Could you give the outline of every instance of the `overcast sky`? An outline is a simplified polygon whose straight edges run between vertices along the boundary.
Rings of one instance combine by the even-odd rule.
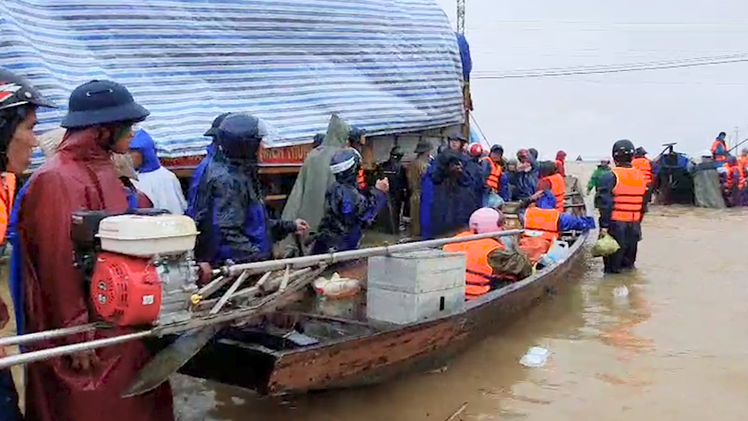
[[[748,62],[677,69],[596,75],[492,80],[478,79],[478,74],[491,75],[522,72],[538,69],[683,60],[745,53],[748,60],[748,0],[628,0],[620,2],[592,0],[467,0],[466,36],[470,43],[473,60],[472,90],[477,122],[491,143],[502,143],[508,151],[535,146],[547,157],[564,148],[572,159],[579,154],[592,158],[609,155],[612,142],[626,137],[656,155],[664,142],[678,142],[682,152],[695,153],[708,148],[718,132],[724,131],[733,136],[737,125],[740,139],[748,138]],[[438,0],[453,23],[455,15],[455,0]]]

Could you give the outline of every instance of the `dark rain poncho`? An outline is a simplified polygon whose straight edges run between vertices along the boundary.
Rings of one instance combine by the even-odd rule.
[[[385,193],[375,188],[370,189],[370,193],[365,195],[360,192],[356,184],[356,173],[351,173],[344,176],[338,176],[326,193],[325,214],[320,224],[312,253],[317,254],[327,253],[331,249],[338,251],[357,249],[363,235],[364,228],[371,224],[376,216],[384,207],[387,202],[387,198]]]
[[[222,151],[216,150],[210,157],[204,173],[198,186],[195,203],[195,219],[199,233],[195,254],[198,261],[207,262],[214,266],[225,264],[227,259],[237,263],[271,259],[273,241],[279,241],[295,231],[296,227],[294,221],[276,220],[269,220],[256,177],[254,163],[228,159]]]
[[[464,172],[459,175],[450,175],[448,171],[451,162],[462,160],[461,153],[450,150],[445,150],[436,157],[435,165],[431,165],[422,179],[421,216],[421,235],[425,238],[432,238],[453,233],[468,226],[469,219],[473,212],[479,208],[475,200],[474,188],[471,177]]]

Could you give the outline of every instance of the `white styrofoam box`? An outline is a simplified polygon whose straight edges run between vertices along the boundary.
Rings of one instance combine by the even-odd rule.
[[[101,221],[97,235],[101,241],[102,250],[133,256],[148,257],[158,254],[173,254],[184,253],[193,249],[198,234],[194,220],[184,215],[119,215],[106,218]]]
[[[437,249],[431,249],[411,252],[394,254],[390,256],[378,256],[369,258],[367,283],[369,289],[385,289],[393,291],[399,291],[413,294],[450,289],[458,287],[465,289],[466,257],[464,253],[445,252]]]
[[[465,289],[464,285],[449,289],[415,294],[376,288],[367,290],[367,319],[398,324],[406,324],[460,313],[465,311]]]

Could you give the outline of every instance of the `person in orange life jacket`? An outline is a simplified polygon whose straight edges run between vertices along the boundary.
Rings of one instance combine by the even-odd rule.
[[[54,104],[42,96],[28,81],[9,71],[0,68],[0,171],[2,171],[2,188],[0,192],[0,243],[5,242],[11,211],[14,206],[14,198],[16,187],[16,176],[22,175],[30,165],[33,149],[38,143],[33,131],[37,121],[36,113],[37,107],[54,108]],[[10,370],[0,370],[0,421],[19,421],[23,418],[18,405],[18,395]],[[8,309],[0,298],[0,329],[5,327],[9,319]],[[0,357],[5,356],[6,350],[0,345]],[[16,307],[16,315],[20,312]]]
[[[548,191],[554,196],[556,203],[556,209],[561,212],[565,212],[564,201],[566,188],[564,178],[558,173],[556,163],[549,161],[543,161],[538,164],[540,180],[539,180],[537,189],[539,191],[543,190]]]
[[[363,128],[351,127],[348,137],[348,146],[354,149],[358,152],[360,157],[362,157],[363,148],[366,143],[366,132]],[[365,179],[364,167],[362,164],[358,171],[356,180],[358,188],[365,191],[367,190],[366,180]]]
[[[509,177],[504,170],[503,147],[500,145],[493,145],[488,156],[481,158],[481,162],[483,177],[486,186],[489,191],[499,196],[503,202],[509,201]]]
[[[711,151],[714,158],[716,162],[722,162],[726,161],[728,156],[730,155],[725,141],[726,133],[724,132],[720,132],[717,138],[713,142],[711,147]]]
[[[728,207],[740,206],[743,201],[742,196],[742,192],[745,188],[746,182],[745,173],[743,169],[739,164],[737,159],[733,156],[729,156],[726,162],[723,163],[718,169],[721,175],[721,180],[723,188],[723,196]]]
[[[642,239],[641,225],[642,215],[647,211],[644,202],[647,188],[644,176],[638,169],[632,167],[631,163],[635,149],[633,143],[628,140],[620,140],[614,143],[612,153],[616,167],[601,175],[597,186],[598,198],[596,205],[600,212],[599,226],[601,235],[609,234],[620,244],[620,249],[612,255],[604,258],[604,269],[606,273],[620,273],[623,269],[634,269],[638,248],[638,242]]]
[[[501,241],[501,238],[488,238],[444,245],[443,250],[449,252],[460,252],[466,254],[466,295],[468,299],[475,298],[488,292],[500,284],[503,280],[500,274],[495,273],[494,268],[489,264],[491,254],[497,251],[506,249],[508,245]],[[468,230],[458,233],[454,237],[464,237],[492,232],[503,231],[504,217],[501,212],[491,208],[482,208],[475,211],[470,217]]]
[[[549,190],[540,190],[530,197],[521,201],[520,206],[525,209],[518,214],[519,218],[522,225],[525,230],[524,236],[533,237],[542,237],[551,242],[555,241],[561,232],[570,231],[586,231],[595,228],[594,218],[587,216],[578,216],[561,212],[557,208],[556,199],[553,193]]]
[[[561,150],[557,152],[555,162],[558,172],[562,177],[566,177],[565,168],[565,159],[567,155],[564,150]]]
[[[651,200],[654,179],[653,174],[651,161],[646,157],[647,151],[642,147],[637,147],[634,154],[634,158],[632,160],[632,167],[639,169],[644,177],[647,185],[647,193],[644,200],[644,205],[646,209]]]

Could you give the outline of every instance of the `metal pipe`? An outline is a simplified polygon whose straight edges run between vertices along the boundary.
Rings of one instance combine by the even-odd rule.
[[[219,275],[234,276],[244,271],[248,271],[252,274],[282,269],[288,266],[299,268],[313,266],[321,264],[332,264],[340,262],[355,260],[368,257],[388,255],[422,249],[442,246],[448,244],[490,238],[494,238],[520,234],[525,231],[521,230],[507,230],[461,237],[454,237],[416,242],[412,243],[398,244],[353,250],[317,255],[265,261],[232,265],[217,270]]]
[[[0,348],[15,345],[20,345],[72,335],[93,331],[97,329],[106,327],[106,325],[101,323],[91,323],[89,324],[81,325],[58,329],[32,333],[21,335],[4,337],[0,338]]]
[[[61,356],[118,344],[150,336],[155,333],[153,329],[145,331],[108,338],[44,349],[42,350],[12,355],[0,358],[0,370],[8,368],[17,365],[24,365]]]

